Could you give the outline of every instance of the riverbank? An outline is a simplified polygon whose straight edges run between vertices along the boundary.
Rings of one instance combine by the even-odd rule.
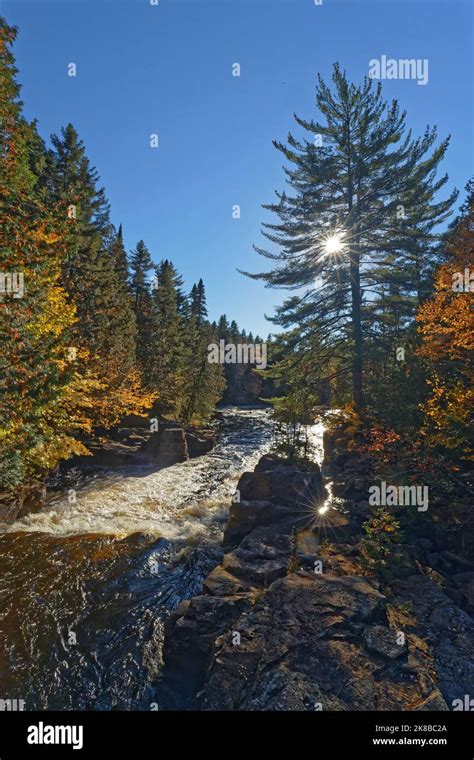
[[[370,515],[364,473],[368,464],[341,449],[341,443],[326,435],[325,468],[334,475],[333,492],[345,495],[344,507],[336,508],[327,496],[318,466],[306,472],[265,455],[252,473],[243,473],[236,488],[241,500],[232,503],[224,537],[224,557],[204,581],[200,595],[182,602],[165,623],[163,709],[243,710],[450,710],[472,690],[474,675],[474,564],[446,549],[446,540],[434,522],[427,538],[428,520],[421,530],[414,527],[397,550],[402,558],[397,574],[386,580],[369,571],[363,556],[364,524]]]

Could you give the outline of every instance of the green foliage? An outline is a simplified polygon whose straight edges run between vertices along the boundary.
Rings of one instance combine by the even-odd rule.
[[[403,539],[403,534],[400,530],[400,523],[384,507],[376,509],[373,516],[362,526],[367,536],[360,541],[360,547],[362,563],[368,570],[377,574],[386,579],[397,575],[403,560],[398,548]]]
[[[150,348],[150,365],[148,379],[149,384],[156,389],[158,396],[158,408],[161,414],[177,417],[179,412],[184,380],[184,351],[182,321],[178,306],[178,290],[182,283],[180,276],[171,262],[164,259],[156,269],[156,284],[152,291],[151,321],[152,325],[152,336]]]
[[[206,301],[204,284],[201,278],[198,283],[193,286],[191,291],[189,300],[190,304],[190,316],[196,320],[198,326],[202,324],[207,317]]]
[[[307,134],[307,139],[300,140],[290,134],[287,144],[274,143],[290,164],[285,170],[291,194],[277,192],[278,202],[264,206],[278,217],[276,223],[264,225],[263,234],[271,244],[271,249],[256,248],[258,253],[277,265],[269,271],[248,276],[265,281],[269,287],[283,287],[300,291],[283,302],[272,321],[293,333],[295,351],[312,355],[317,376],[333,383],[337,377],[337,391],[345,396],[350,392],[356,405],[362,407],[367,390],[367,373],[370,351],[392,357],[426,292],[436,239],[434,228],[448,217],[457,193],[441,202],[437,194],[447,181],[446,175],[436,180],[436,171],[448,147],[448,139],[435,146],[436,129],[428,129],[421,138],[413,139],[406,129],[405,118],[396,101],[389,103],[383,100],[381,87],[366,77],[360,87],[350,83],[337,64],[334,68],[332,91],[319,76],[315,99],[322,121],[308,121],[294,117]],[[390,370],[382,377],[378,360],[378,378],[388,394],[391,383]]]
[[[226,363],[223,367],[226,385],[222,399],[226,403],[236,404],[255,403],[260,401],[270,388],[266,388],[262,378],[263,374],[256,370],[256,365],[249,363]],[[252,334],[247,335],[245,330],[240,330],[234,319],[229,323],[225,313],[219,319],[215,326],[217,342],[223,340],[225,344],[262,344],[262,339],[258,335],[254,338]]]
[[[303,386],[288,392],[285,396],[268,399],[273,405],[273,418],[275,422],[275,436],[276,442],[275,451],[286,458],[291,462],[313,462],[315,453],[309,437],[308,426],[313,424],[315,416],[315,397]]]
[[[67,210],[71,233],[71,245],[63,267],[63,282],[77,313],[77,320],[68,332],[69,345],[77,351],[76,372],[84,388],[88,388],[83,408],[84,415],[89,417],[91,427],[109,426],[130,411],[140,411],[149,404],[150,398],[142,389],[136,361],[136,321],[128,291],[127,274],[127,259],[123,244],[121,230],[117,235],[110,221],[110,208],[103,188],[98,186],[99,178],[96,169],[91,167],[82,142],[73,126],[69,124],[59,134],[51,137],[52,149],[48,154],[46,183],[47,195],[52,203],[63,203]]]
[[[215,408],[216,403],[221,399],[225,384],[225,379],[222,365],[208,362],[208,346],[217,341],[217,332],[198,312],[193,315],[191,310],[192,315],[184,326],[184,347],[185,371],[183,387],[183,396],[179,416],[185,425],[199,424],[200,422],[209,420]],[[201,290],[204,294],[204,286]]]
[[[135,249],[131,252],[130,259],[129,290],[137,328],[136,341],[136,355],[138,365],[143,375],[145,383],[149,386],[149,374],[151,367],[152,345],[154,329],[152,314],[152,302],[149,276],[149,272],[154,268],[150,253],[144,242],[140,240],[137,244]]]

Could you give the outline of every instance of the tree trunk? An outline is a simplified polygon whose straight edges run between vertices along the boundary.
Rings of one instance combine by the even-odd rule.
[[[362,408],[364,404],[362,386],[363,362],[363,343],[361,321],[361,300],[360,273],[359,254],[351,251],[350,262],[351,296],[352,302],[352,321],[353,343],[352,376],[353,400],[357,409]]]
[[[349,253],[350,267],[351,297],[351,312],[353,343],[352,372],[352,391],[353,399],[356,409],[362,408],[364,404],[362,386],[363,364],[363,342],[361,322],[361,303],[360,270],[360,254],[358,248],[358,242],[354,242]],[[349,215],[353,210],[353,201],[354,195],[352,161],[352,156],[349,121],[347,123],[348,167],[348,201]],[[359,227],[357,222],[354,227],[356,233],[354,241],[358,241]],[[360,187],[360,180],[357,186],[357,196],[359,199]]]

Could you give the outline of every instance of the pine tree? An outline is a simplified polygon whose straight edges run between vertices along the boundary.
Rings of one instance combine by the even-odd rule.
[[[232,320],[230,323],[228,333],[228,338],[229,342],[236,344],[239,342],[241,336],[240,331],[237,324],[235,320]]]
[[[153,288],[151,313],[152,327],[152,339],[149,374],[149,381],[158,394],[158,406],[160,413],[165,415],[178,416],[182,401],[184,374],[183,358],[184,354],[182,328],[182,319],[178,307],[180,288],[183,281],[171,261],[163,260],[156,269],[156,287]]]
[[[149,251],[144,242],[140,239],[135,249],[131,254],[130,261],[130,268],[131,272],[130,281],[130,289],[132,296],[135,311],[137,315],[140,309],[141,303],[150,293],[150,285],[148,272],[154,268],[154,266]]]
[[[136,344],[136,353],[138,364],[142,371],[146,385],[150,386],[150,370],[152,358],[153,332],[152,305],[151,288],[149,278],[149,273],[154,267],[149,251],[144,242],[140,240],[131,254],[130,261],[130,283],[129,287],[131,296],[133,310],[135,315],[137,329]]]
[[[305,294],[286,299],[272,320],[285,328],[297,324],[303,345],[315,340],[321,363],[332,357],[329,373],[351,374],[353,402],[360,407],[364,402],[363,386],[366,341],[383,340],[379,326],[381,307],[392,321],[396,332],[415,311],[416,303],[408,304],[421,290],[422,257],[427,257],[434,240],[433,228],[446,219],[457,194],[437,203],[434,198],[447,180],[446,175],[435,181],[435,174],[448,146],[446,139],[430,153],[436,139],[436,131],[427,129],[422,138],[413,141],[405,126],[406,113],[401,113],[396,100],[389,104],[382,99],[381,86],[366,78],[360,87],[350,84],[336,64],[333,75],[334,92],[319,78],[316,101],[324,122],[296,120],[314,139],[299,141],[290,134],[287,145],[274,143],[291,164],[285,171],[293,194],[277,193],[278,203],[264,206],[278,216],[279,223],[264,225],[264,235],[280,252],[256,248],[258,253],[277,262],[278,266],[269,272],[249,276],[265,280],[269,287],[306,288]]]
[[[185,425],[197,424],[208,421],[222,395],[226,383],[223,365],[209,362],[209,346],[218,341],[218,332],[205,318],[207,314],[204,282],[200,279],[198,285],[193,286],[190,297],[190,313],[182,328],[183,338],[185,374],[183,388],[183,398],[180,407],[179,417]]]
[[[118,277],[120,286],[123,288],[128,289],[128,281],[129,277],[128,264],[128,259],[123,240],[123,234],[122,225],[121,223],[111,245],[111,251],[114,264]]]
[[[210,363],[208,359],[209,355],[208,347],[217,341],[217,334],[208,321],[198,324],[196,317],[192,317],[186,326],[183,340],[185,369],[182,396],[178,417],[186,426],[200,424],[209,420],[215,408],[216,403],[220,400],[225,386],[224,370],[222,364]]]
[[[197,284],[193,285],[190,296],[190,307],[191,315],[196,318],[198,325],[202,324],[206,318],[208,314],[206,306],[206,301],[204,284],[202,278],[201,278]]]
[[[224,313],[219,319],[217,324],[217,328],[218,338],[227,341],[229,333],[229,324],[227,318]]]
[[[134,381],[140,383],[137,373],[136,343],[137,339],[137,330],[136,319],[128,287],[128,262],[122,235],[122,226],[120,225],[118,232],[112,236],[109,249],[114,276],[111,280],[111,290],[107,293],[109,297],[108,318],[108,343],[102,343],[100,355],[110,357],[108,361],[113,361],[115,365],[114,375],[118,378],[123,377],[126,383],[133,375]]]
[[[98,353],[108,326],[107,295],[115,286],[115,274],[112,260],[105,249],[112,232],[109,216],[109,207],[103,188],[97,189],[98,176],[96,170],[89,165],[84,146],[73,126],[69,124],[61,132],[61,136],[51,135],[53,149],[50,154],[51,175],[48,183],[52,199],[66,203],[71,224],[74,228],[74,245],[65,267],[66,288],[76,303],[78,318],[76,339],[79,345],[83,343],[92,351]]]

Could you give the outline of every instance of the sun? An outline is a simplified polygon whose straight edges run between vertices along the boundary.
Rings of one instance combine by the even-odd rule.
[[[327,255],[334,255],[342,252],[344,248],[343,233],[337,233],[325,239],[323,246],[324,250]]]

